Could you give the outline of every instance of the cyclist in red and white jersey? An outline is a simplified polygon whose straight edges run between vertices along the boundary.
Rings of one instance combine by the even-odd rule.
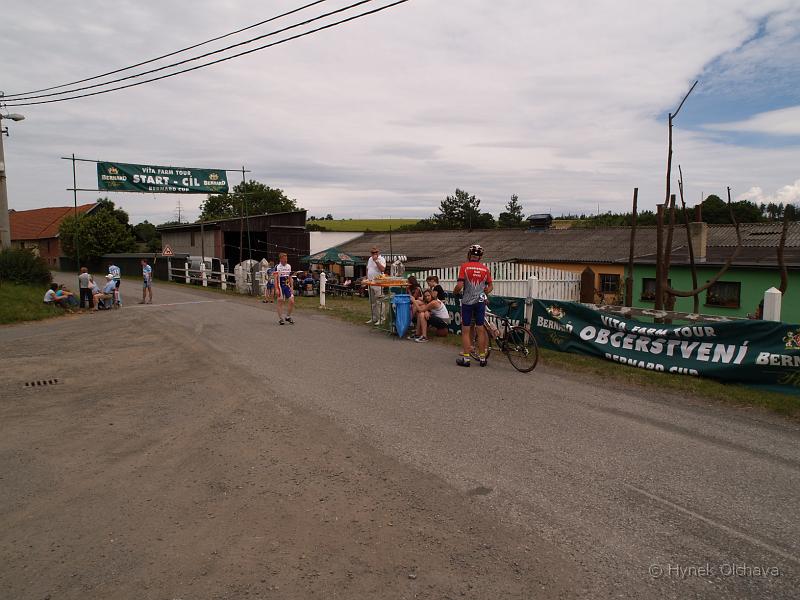
[[[463,292],[461,304],[462,353],[456,361],[459,366],[470,367],[470,350],[472,346],[471,335],[471,325],[475,325],[477,331],[479,360],[480,366],[486,366],[487,362],[486,355],[488,340],[484,326],[486,305],[484,296],[492,292],[493,284],[490,270],[486,265],[480,262],[484,252],[483,248],[476,244],[469,247],[467,261],[460,266],[457,283],[453,291],[457,294]]]

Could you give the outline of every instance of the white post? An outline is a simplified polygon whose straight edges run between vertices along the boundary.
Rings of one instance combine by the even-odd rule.
[[[184,262],[185,276],[185,281],[186,285],[191,283],[190,277],[189,266],[190,266],[188,262]]]
[[[168,258],[168,281],[172,282],[172,271],[171,260],[172,259]]]
[[[525,305],[525,318],[529,327],[533,327],[532,319],[533,313],[533,300],[538,299],[539,297],[539,293],[540,283],[538,277],[532,275],[528,278],[527,285],[527,291]]]
[[[324,272],[321,272],[319,278],[320,302],[320,307],[325,308],[326,304],[326,276]]]
[[[220,269],[220,275],[221,289],[226,292],[227,289],[227,273],[225,269],[225,263],[221,262]]]
[[[204,260],[203,260],[200,267],[202,284],[203,287],[207,287],[207,274],[205,265]]]
[[[781,306],[782,296],[781,291],[773,287],[765,291],[762,319],[772,321],[781,321]]]

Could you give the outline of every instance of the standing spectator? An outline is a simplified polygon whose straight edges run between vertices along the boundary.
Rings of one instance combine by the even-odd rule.
[[[383,294],[383,289],[378,286],[369,286],[369,294],[371,310],[371,319],[367,321],[367,324],[376,324],[383,323],[384,319],[382,298]],[[373,246],[370,252],[371,255],[367,262],[367,278],[372,281],[383,274],[386,268],[386,261],[380,254],[379,247]]]
[[[115,264],[111,263],[108,268],[108,273],[111,274],[117,290],[119,290],[121,282],[121,269],[117,266]],[[116,300],[121,306],[121,297],[118,293],[116,296]]]
[[[460,264],[457,283],[453,291],[455,295],[463,292],[461,303],[462,355],[456,360],[459,366],[470,367],[470,350],[472,346],[471,335],[471,326],[474,322],[477,331],[479,360],[482,367],[487,365],[486,355],[488,340],[484,326],[486,305],[485,300],[487,294],[491,293],[493,286],[491,273],[487,266],[480,261],[484,251],[480,245],[474,244],[468,249],[467,262]]]
[[[81,309],[87,308],[93,308],[94,304],[91,291],[91,277],[86,267],[81,267],[79,277],[79,284],[80,306]]]
[[[142,301],[138,304],[143,304],[147,303],[152,304],[152,268],[148,263],[146,259],[142,259],[141,261],[143,280],[143,284]],[[145,301],[149,294],[149,302]]]
[[[276,292],[278,308],[279,324],[283,326],[286,321],[290,324],[294,324],[292,313],[295,301],[294,296],[291,267],[288,263],[288,257],[286,253],[279,253],[279,262],[275,267]],[[284,309],[286,315],[284,320]]]

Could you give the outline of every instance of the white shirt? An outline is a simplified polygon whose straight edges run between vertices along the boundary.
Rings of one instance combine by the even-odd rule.
[[[292,272],[290,264],[283,264],[279,263],[275,266],[275,270],[279,275],[279,282],[285,285],[289,285],[289,281],[286,279],[291,277],[291,272]]]
[[[380,268],[385,269],[386,261],[379,253],[377,258],[371,256],[367,262],[367,275],[368,279],[375,279],[384,272]]]
[[[56,294],[54,290],[50,289],[49,289],[45,292],[43,301],[46,303],[50,303],[54,302],[56,298]]]

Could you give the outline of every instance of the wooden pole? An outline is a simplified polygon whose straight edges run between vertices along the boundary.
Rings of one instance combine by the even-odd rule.
[[[674,194],[671,194],[669,208],[669,224],[664,252],[664,264],[662,268],[663,288],[667,291],[670,270],[671,266],[671,256],[674,236],[675,216],[675,206],[676,198]],[[671,295],[667,294],[665,301],[665,309],[670,311],[674,309],[675,298]]]
[[[663,234],[664,204],[657,204],[656,255],[656,271],[655,310],[663,310],[663,282],[662,278],[663,244]]]
[[[635,240],[636,235],[637,217],[638,187],[633,190],[632,217],[630,241],[629,251],[628,272],[626,279],[625,290],[625,306],[632,307],[633,288],[634,276],[633,278],[634,268]]]
[[[681,165],[679,165],[679,178],[678,182],[679,190],[682,206],[682,211],[686,230],[688,253],[690,264],[690,268],[692,279],[692,288],[695,289],[698,287],[697,282],[697,273],[694,254],[692,235],[684,197],[684,185]],[[693,295],[693,313],[699,314],[699,294]]]

